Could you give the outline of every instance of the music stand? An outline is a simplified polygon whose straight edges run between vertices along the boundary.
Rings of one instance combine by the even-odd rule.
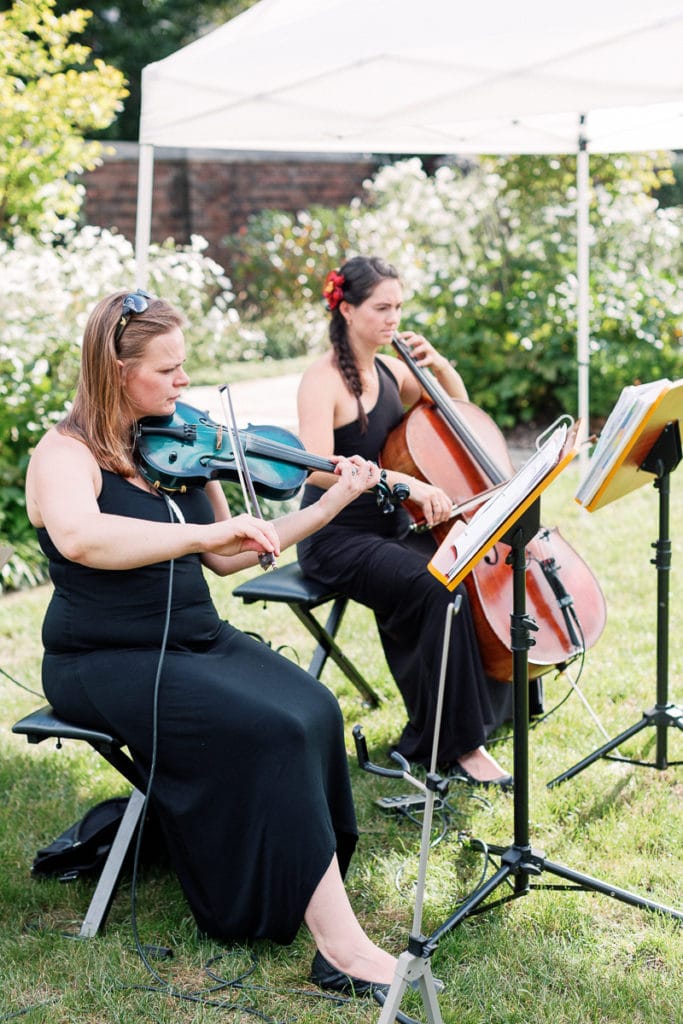
[[[670,476],[682,458],[681,432],[678,418],[683,408],[683,380],[675,383],[662,382],[662,388],[655,391],[630,436],[617,437],[591,481],[587,478],[577,492],[577,501],[593,511],[651,481],[659,496],[658,508],[659,538],[651,545],[655,551],[655,558],[650,560],[657,572],[656,652],[656,704],[643,713],[641,719],[549,782],[547,786],[551,788],[571,778],[600,758],[663,770],[672,765],[681,765],[681,761],[669,761],[667,748],[668,730],[673,727],[683,730],[683,709],[669,700],[668,662],[669,644],[669,580],[672,548],[669,533]],[[610,753],[648,726],[656,729],[656,749],[654,763]]]
[[[526,546],[540,529],[540,494],[577,453],[576,440],[580,424],[575,424],[567,437],[566,428],[559,429],[513,477],[482,507],[468,524],[456,523],[429,563],[429,570],[453,591],[473,567],[500,540],[511,548],[508,560],[513,572],[513,606],[511,614],[511,645],[513,660],[513,689],[514,841],[507,847],[486,843],[486,849],[500,860],[500,866],[488,880],[479,885],[455,912],[429,936],[410,934],[408,948],[399,958],[394,979],[378,1023],[389,1024],[398,1008],[406,984],[416,980],[431,1024],[442,1024],[433,977],[428,962],[443,937],[465,918],[488,910],[528,893],[532,889],[594,891],[642,909],[659,912],[683,922],[683,912],[652,902],[613,885],[547,860],[542,852],[531,847],[529,832],[529,779],[528,746],[529,725],[528,648],[534,644],[529,632],[538,627],[526,612]],[[547,871],[569,884],[531,885],[530,876],[538,876]],[[493,902],[483,903],[511,876],[514,882],[512,891]],[[364,748],[358,748],[357,726],[354,732],[362,766],[371,771]],[[427,776],[427,793],[433,794],[440,781]],[[378,774],[402,774],[380,768]],[[402,776],[413,781],[406,772]]]

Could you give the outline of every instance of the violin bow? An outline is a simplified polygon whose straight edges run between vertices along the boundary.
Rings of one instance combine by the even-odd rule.
[[[229,415],[225,417],[228,422],[228,428],[232,436],[232,444],[236,467],[246,509],[249,514],[259,519],[264,520],[258,501],[244,451],[242,447],[231,397],[228,384],[219,386],[219,391],[224,409],[224,416],[226,411],[226,404]],[[258,554],[258,562],[264,571],[272,567],[276,568],[276,560],[273,552],[262,552]]]
[[[506,485],[509,481],[505,480],[459,503],[454,503],[451,507],[448,517],[448,520],[455,518],[484,504],[497,491]],[[414,521],[410,524],[409,530],[413,532],[428,532],[430,528],[428,527],[425,519]]]

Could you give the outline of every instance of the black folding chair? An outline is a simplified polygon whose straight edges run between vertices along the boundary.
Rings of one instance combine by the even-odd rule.
[[[26,736],[29,743],[36,744],[48,739],[55,739],[57,747],[61,747],[63,740],[85,741],[116,769],[133,787],[127,806],[78,934],[79,938],[92,938],[103,928],[116,891],[125,858],[130,848],[142,815],[145,799],[139,788],[140,780],[133,761],[124,750],[122,741],[111,733],[80,727],[61,719],[48,704],[19,720],[12,728],[13,733]]]
[[[247,604],[261,601],[266,603],[270,601],[287,604],[318,643],[308,668],[310,674],[319,679],[329,656],[361,694],[369,707],[376,707],[383,701],[342,650],[335,639],[348,604],[348,598],[305,576],[296,561],[282,567],[257,576],[239,585],[232,592]],[[331,602],[332,606],[324,624],[313,615],[313,610]]]

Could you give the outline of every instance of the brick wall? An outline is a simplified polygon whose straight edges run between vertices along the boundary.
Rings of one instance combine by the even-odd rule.
[[[333,207],[344,204],[361,193],[363,181],[375,173],[380,159],[282,154],[238,154],[233,152],[161,149],[155,151],[151,238],[158,243],[172,236],[177,243],[188,243],[192,234],[199,234],[209,241],[209,254],[229,271],[231,258],[224,239],[246,224],[250,215],[264,208],[276,208],[293,212],[317,204]],[[132,143],[115,144],[113,155],[107,155],[102,165],[82,178],[87,192],[82,215],[88,224],[114,229],[134,242],[137,198],[138,146]]]

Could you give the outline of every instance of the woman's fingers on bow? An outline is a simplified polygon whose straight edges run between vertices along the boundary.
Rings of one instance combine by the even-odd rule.
[[[273,553],[276,557],[280,554],[280,540],[274,525],[268,521],[243,513],[226,521],[229,525],[231,536],[226,538],[223,546],[227,549],[233,547],[237,550],[248,550]]]
[[[437,524],[446,521],[450,516],[453,503],[447,494],[441,490],[437,490],[435,495],[432,499],[432,511],[434,523]]]
[[[440,489],[429,485],[417,488],[411,486],[411,497],[420,503],[425,520],[430,527],[445,521],[451,516],[452,502],[446,493]]]

